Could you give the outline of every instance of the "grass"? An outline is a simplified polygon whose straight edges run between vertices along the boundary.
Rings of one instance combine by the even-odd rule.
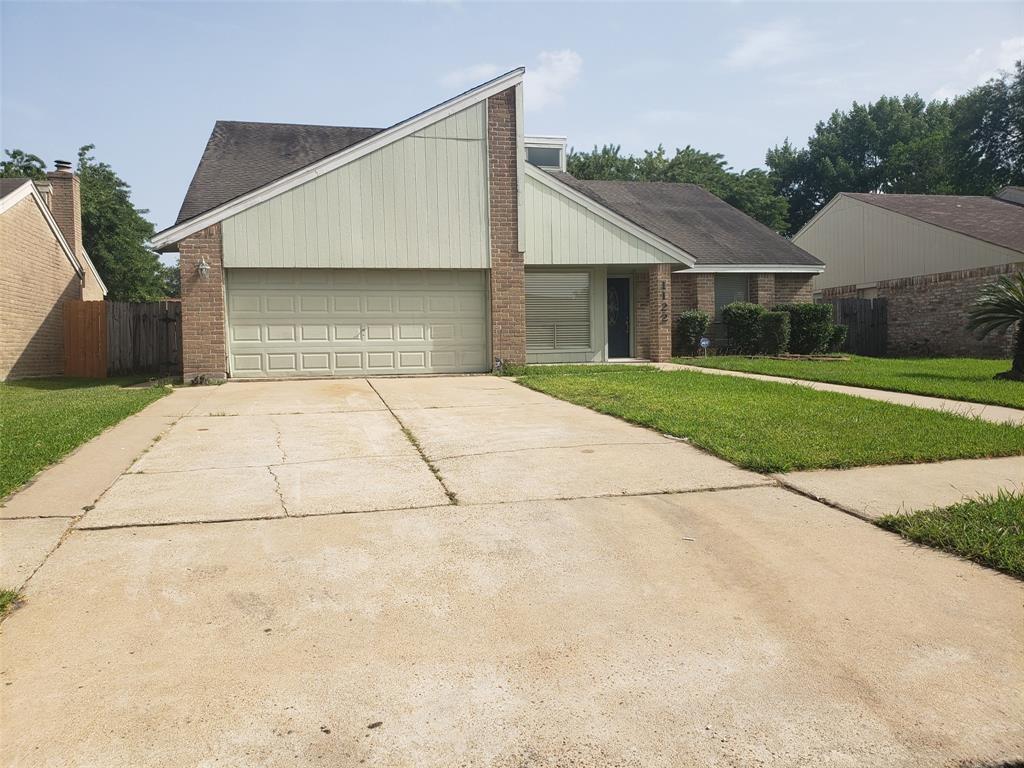
[[[787,384],[718,376],[686,371],[663,372],[640,366],[561,366],[528,368],[518,380],[532,389],[682,438],[741,467],[762,473],[1024,454],[1024,428],[991,423],[940,412],[907,407]]]
[[[17,591],[6,589],[0,589],[0,616],[4,615],[15,606],[19,599],[19,594]]]
[[[28,380],[0,384],[0,499],[33,478],[37,472],[60,459],[81,444],[166,394],[170,390],[162,386],[126,387],[139,379],[90,380],[62,378],[58,379]]]
[[[1024,580],[1024,494],[1001,491],[998,495],[969,500],[948,507],[886,516],[878,520],[877,524],[914,542],[938,548],[1000,570]]]
[[[712,368],[740,371],[933,396],[957,400],[1024,408],[1024,382],[993,379],[993,375],[1011,369],[1009,360],[961,358],[897,359],[854,357],[844,361],[779,360],[733,356],[717,356],[705,358],[679,358],[676,362]]]

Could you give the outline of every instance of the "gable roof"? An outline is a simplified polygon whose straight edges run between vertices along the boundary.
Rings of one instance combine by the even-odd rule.
[[[423,128],[521,83],[525,70],[520,67],[497,77],[387,128],[370,134],[341,149],[306,164],[225,201],[185,219],[180,218],[176,224],[156,234],[150,244],[158,251],[169,250],[185,237],[313,179],[356,160],[375,150],[404,138]],[[375,129],[355,129],[371,131]]]
[[[244,194],[355,144],[383,130],[379,128],[366,128],[253,122],[217,121],[189,187],[175,223],[179,224]]]
[[[1024,253],[1024,206],[994,197],[974,196],[853,193],[840,193],[841,195],[980,240],[1012,250]]]
[[[717,271],[750,267],[791,268],[785,271],[817,272],[824,268],[823,262],[732,206],[694,184],[660,182],[580,180],[567,173],[553,171],[549,174],[637,225],[690,254],[696,260],[695,271]]]
[[[76,272],[80,277],[84,277],[86,267],[91,271],[104,295],[109,292],[84,248],[80,257],[76,257],[55,220],[48,206],[42,198],[33,181],[27,178],[1,178],[0,183],[0,214],[5,213],[26,198],[31,197],[53,234],[55,239]]]

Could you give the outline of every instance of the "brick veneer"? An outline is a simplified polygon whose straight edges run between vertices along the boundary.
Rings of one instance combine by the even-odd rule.
[[[63,302],[82,298],[81,280],[32,197],[20,201],[2,215],[0,226],[0,379],[9,379],[61,375],[63,371]]]
[[[182,303],[182,343],[183,377],[186,382],[200,376],[218,379],[225,378],[227,370],[225,338],[226,333],[224,279],[221,224],[217,223],[179,242]],[[208,279],[200,279],[198,265],[203,258],[210,266]]]
[[[69,171],[57,171],[46,174],[53,190],[49,206],[53,217],[76,257],[80,257],[84,249],[82,238],[80,188],[79,176]]]
[[[516,97],[514,87],[488,98],[487,106],[488,175],[489,207],[491,325],[492,357],[506,364],[521,365],[526,361],[525,330],[525,278],[523,253],[519,251],[518,234],[518,198],[516,140]]]
[[[875,290],[878,297],[887,299],[888,353],[892,355],[952,355],[1001,357],[1010,355],[1013,333],[991,334],[981,341],[966,328],[967,310],[982,287],[993,282],[998,276],[1024,270],[1024,261],[1020,263],[895,279],[876,283]],[[842,286],[824,290],[821,295],[826,298],[854,297],[860,295],[856,286]]]
[[[748,290],[749,302],[757,304],[767,307],[773,306],[776,302],[776,282],[774,273],[758,273],[749,275]]]
[[[775,275],[775,303],[809,303],[813,301],[813,287],[812,283],[814,275],[799,273],[781,273]]]
[[[673,295],[671,266],[667,264],[650,265],[647,272],[648,298],[647,358],[655,362],[668,361],[671,357],[673,317]]]

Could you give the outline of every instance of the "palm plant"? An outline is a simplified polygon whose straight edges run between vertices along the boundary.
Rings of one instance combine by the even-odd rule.
[[[1000,276],[997,281],[983,288],[978,297],[968,311],[968,328],[977,332],[979,338],[983,338],[990,333],[1007,331],[1015,327],[1015,331],[1012,366],[1010,371],[998,374],[996,378],[1004,378],[1024,381],[1024,271],[1011,276]]]

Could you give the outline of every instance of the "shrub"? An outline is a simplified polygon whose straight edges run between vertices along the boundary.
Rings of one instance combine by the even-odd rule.
[[[757,322],[758,326],[760,351],[765,354],[772,355],[784,354],[788,350],[790,337],[790,317],[788,313],[779,311],[768,311],[759,316]]]
[[[847,339],[848,331],[848,325],[833,325],[833,331],[829,350],[835,352],[839,352]]]
[[[788,313],[790,318],[790,351],[797,354],[818,354],[828,351],[833,339],[833,307],[829,304],[820,304],[805,303],[801,304],[780,304],[772,309]]]
[[[734,351],[741,354],[756,354],[759,350],[758,318],[767,311],[760,305],[744,302],[735,302],[724,306],[722,313],[722,318],[726,328],[730,348]]]
[[[674,354],[689,355],[697,354],[700,339],[705,333],[710,321],[709,314],[699,310],[689,310],[678,316],[676,320],[674,339]]]

